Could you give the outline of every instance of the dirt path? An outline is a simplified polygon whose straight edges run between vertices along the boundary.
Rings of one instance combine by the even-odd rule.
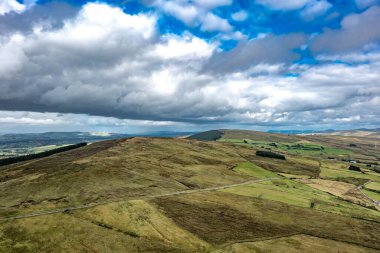
[[[264,179],[252,180],[240,183],[228,185],[211,187],[207,188],[190,190],[187,190],[155,195],[143,197],[129,198],[128,199],[116,200],[100,202],[81,205],[77,206],[69,207],[58,209],[43,211],[13,216],[4,217],[0,217],[0,221],[6,221],[18,219],[28,218],[48,215],[52,214],[63,213],[77,210],[93,208],[94,207],[123,201],[136,200],[150,199],[159,197],[163,197],[180,195],[196,193],[203,192],[215,191],[234,187],[252,184],[254,183],[258,183],[266,181],[270,181],[274,179],[285,179],[283,178],[266,178]]]
[[[368,199],[372,201],[374,205],[379,206],[380,206],[380,202],[373,199],[363,192],[362,189],[365,188],[366,185],[372,182],[372,180],[370,180],[368,181],[362,185],[358,186],[357,189],[358,191]]]

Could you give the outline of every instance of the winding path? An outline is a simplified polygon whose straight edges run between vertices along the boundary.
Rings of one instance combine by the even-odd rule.
[[[207,188],[199,189],[188,190],[159,194],[149,196],[136,198],[131,198],[119,200],[106,201],[102,202],[92,203],[81,205],[57,209],[36,212],[20,215],[4,217],[0,217],[0,221],[7,221],[11,220],[28,218],[48,215],[52,214],[63,213],[77,210],[93,208],[94,207],[108,204],[117,202],[133,200],[152,199],[152,198],[172,196],[188,194],[194,193],[214,191],[235,187],[240,186],[263,182],[266,181],[270,181],[274,179],[285,179],[283,178],[278,178],[275,177],[271,178],[267,178],[254,180],[250,180],[245,182],[228,185],[211,187]]]

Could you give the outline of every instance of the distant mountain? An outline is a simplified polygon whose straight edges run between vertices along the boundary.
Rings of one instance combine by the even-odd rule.
[[[188,137],[188,139],[202,140],[207,141],[215,141],[219,139],[224,135],[224,131],[222,130],[209,130],[211,131],[200,132],[202,133],[197,133]]]
[[[327,135],[335,135],[344,136],[359,137],[376,138],[380,138],[380,129],[363,129],[359,130],[337,130],[329,132],[319,132],[316,134]]]
[[[317,132],[313,130],[269,130],[266,132],[271,133],[289,134],[311,134]]]
[[[208,141],[213,141],[221,139],[251,139],[265,141],[281,141],[285,142],[290,141],[298,141],[299,139],[295,136],[283,134],[275,133],[262,132],[258,131],[246,130],[238,130],[222,129],[217,130],[212,130],[204,132],[198,133],[187,138],[192,139]]]
[[[271,133],[290,134],[295,135],[309,135],[313,134],[324,135],[330,135],[351,136],[376,138],[380,138],[380,128],[372,129],[360,128],[362,129],[344,130],[337,130],[333,129],[321,130],[318,131],[314,130],[270,130],[266,132]]]
[[[103,140],[124,138],[131,136],[124,134],[110,134],[104,135],[85,132],[47,132],[45,133],[39,133],[17,134],[10,134],[0,135],[0,148],[25,148],[42,146],[53,145],[57,145],[57,146],[76,143],[83,142],[94,142]]]
[[[119,139],[124,138],[136,136],[153,137],[176,137],[194,134],[191,132],[174,132],[164,131],[162,132],[149,132],[141,134],[123,134],[117,133],[95,132],[54,132],[38,133],[16,134],[8,134],[0,135],[0,148],[25,148],[42,146],[53,145],[57,145],[57,146],[69,144],[73,144],[83,142],[95,142],[105,140]]]

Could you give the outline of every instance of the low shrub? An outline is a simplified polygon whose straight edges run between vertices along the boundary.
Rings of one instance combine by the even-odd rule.
[[[349,170],[361,172],[361,171],[360,167],[354,165],[350,165],[349,168]]]

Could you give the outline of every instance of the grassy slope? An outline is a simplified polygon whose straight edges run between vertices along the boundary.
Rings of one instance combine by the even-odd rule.
[[[254,241],[296,234],[306,234],[317,239],[302,246],[307,248],[320,247],[320,237],[345,242],[340,244],[352,250],[364,247],[380,248],[380,224],[369,220],[379,220],[378,212],[360,207],[298,182],[285,180],[236,187],[220,192],[206,192],[180,196],[164,197],[147,200],[127,200],[131,198],[141,198],[155,194],[239,183],[257,178],[271,177],[280,172],[294,175],[319,176],[319,165],[317,159],[296,155],[289,155],[285,161],[255,156],[255,147],[216,142],[203,142],[183,139],[133,138],[133,139],[95,143],[90,146],[38,160],[5,167],[0,177],[0,216],[50,209],[100,201],[124,200],[90,209],[12,221],[0,222],[0,252],[205,252],[220,250],[229,245],[243,241]],[[322,174],[337,177],[347,171],[340,167],[346,165],[336,161],[322,164]],[[372,174],[353,173],[358,176],[373,178],[378,177]],[[311,200],[317,204],[310,209]]]
[[[0,252],[47,252],[162,252],[202,252],[209,245],[187,231],[177,226],[169,219],[162,214],[152,205],[144,201],[130,201],[111,204],[87,210],[27,219],[4,223],[0,227]]]
[[[227,189],[222,191],[241,195],[254,197],[276,201],[296,206],[308,208],[311,207],[311,203],[314,203],[313,209],[322,211],[335,213],[352,217],[361,217],[380,222],[380,212],[370,209],[354,205],[346,201],[338,199],[330,194],[324,192],[317,189],[314,189],[302,183],[288,180],[275,181],[271,182],[263,182],[259,184],[246,185]]]
[[[194,194],[185,197],[181,196],[154,199],[153,202],[161,208],[167,216],[173,219],[175,223],[196,235],[207,242],[217,246],[221,246],[234,242],[249,240],[253,241],[282,236],[287,236],[297,234],[303,234],[357,244],[363,246],[380,249],[380,224],[348,217],[336,214],[323,212],[309,208],[298,207],[280,202],[221,192]]]
[[[87,147],[27,163],[23,163],[3,168],[0,186],[0,202],[2,206],[0,213],[24,212],[30,209],[35,210],[74,205],[92,202],[176,191],[192,188],[201,188],[213,186],[231,184],[245,181],[252,177],[231,171],[232,167],[245,160],[237,153],[237,149],[218,143],[207,143],[178,139],[133,138],[126,140],[95,143]]]
[[[340,162],[332,161],[323,161],[322,163],[320,177],[323,178],[339,178],[343,177],[360,178],[373,181],[380,182],[380,177],[377,175],[379,174],[365,173],[348,170],[349,164]]]
[[[300,141],[300,137],[293,135],[287,135],[272,133],[268,133],[255,131],[245,130],[223,130],[224,133],[222,138],[225,139],[249,139],[258,141],[279,142],[295,142]]]
[[[221,130],[223,134],[220,140],[230,140],[241,141],[245,139],[251,140],[258,143],[268,144],[270,142],[289,144],[290,143],[309,143],[317,145],[325,146],[326,148],[324,153],[335,156],[340,155],[345,155],[346,158],[353,159],[357,159],[369,162],[380,161],[380,150],[377,144],[379,139],[374,138],[354,136],[321,135],[308,135],[304,136],[294,135],[287,135],[244,130]],[[301,154],[316,155],[320,155],[320,152],[310,151],[304,151],[294,150],[290,153],[296,153],[297,151]],[[355,147],[350,146],[350,144],[355,144]]]
[[[243,162],[245,163],[241,163],[237,166],[233,168],[233,171],[240,172],[238,173],[249,175],[258,178],[275,178],[279,177],[279,175],[270,171],[264,169],[250,162]]]

